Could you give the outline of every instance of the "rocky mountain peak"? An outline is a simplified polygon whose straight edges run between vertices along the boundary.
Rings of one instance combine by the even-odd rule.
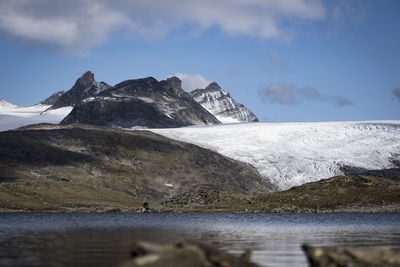
[[[95,74],[90,71],[88,71],[83,74],[83,75],[78,78],[75,84],[75,86],[86,87],[90,86],[95,82],[94,75]]]
[[[94,75],[91,71],[87,71],[81,76],[77,79],[73,87],[69,90],[60,96],[49,109],[57,109],[63,107],[70,106],[74,106],[79,103],[83,100],[89,97],[93,97],[98,95],[102,92],[112,88],[113,87],[103,82],[98,82],[94,79]]]
[[[223,97],[225,96],[230,97],[230,96],[229,92],[224,89],[217,83],[216,82],[212,82],[203,90],[206,92],[215,92],[221,96],[218,97]],[[202,90],[201,88],[200,90]]]
[[[174,76],[173,77],[167,78],[167,79],[160,82],[160,85],[166,89],[168,90],[172,90],[177,96],[181,97],[183,95],[181,94],[186,94],[184,90],[182,88],[182,83],[180,79]]]
[[[209,84],[209,85],[204,89],[208,91],[211,90],[218,90],[223,89],[217,84],[219,83],[213,82]]]
[[[163,86],[167,88],[170,88],[182,90],[182,83],[180,79],[175,76],[167,78],[167,79],[160,82],[162,85]]]
[[[230,95],[228,91],[219,86],[216,82],[213,82],[204,89],[197,89],[189,93],[193,99],[199,103],[222,122],[228,122],[226,123],[237,122],[255,122],[259,120],[248,108],[234,100]]]
[[[160,82],[151,77],[137,79],[124,81],[89,98],[77,104],[72,111],[61,123],[66,124],[78,122],[99,125],[116,126],[125,128],[129,128],[135,126],[141,126],[153,128],[178,127],[192,125],[201,125],[216,124],[220,123],[216,118],[197,102],[193,100],[189,94],[182,90],[181,85],[181,81],[175,76]]]

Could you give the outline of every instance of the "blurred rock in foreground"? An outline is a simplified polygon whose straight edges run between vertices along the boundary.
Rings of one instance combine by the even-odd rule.
[[[307,257],[311,267],[337,267],[341,266],[364,267],[378,267],[385,266],[389,267],[400,266],[400,252],[392,250],[388,248],[381,247],[365,248],[361,249],[336,247],[338,248],[320,248],[303,245],[303,249]]]
[[[210,247],[204,244],[189,242],[178,243],[175,245],[169,245],[150,243],[140,242],[132,249],[132,260],[126,262],[120,265],[120,267],[135,267],[139,266],[150,267],[179,267],[188,266],[192,267],[209,266],[244,267],[258,266],[256,264],[249,262],[250,252],[246,252],[240,257],[229,254]]]

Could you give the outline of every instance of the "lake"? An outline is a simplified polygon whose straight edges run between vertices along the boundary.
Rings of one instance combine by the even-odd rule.
[[[400,251],[400,214],[273,214],[251,213],[239,214],[223,213],[28,213],[0,213],[0,266],[115,266],[129,258],[132,245],[138,240],[148,241],[175,242],[183,240],[198,240],[207,242],[223,250],[238,254],[248,249],[253,250],[252,261],[262,266],[307,266],[307,261],[300,247],[304,243],[316,246],[351,246],[356,247],[387,246]]]

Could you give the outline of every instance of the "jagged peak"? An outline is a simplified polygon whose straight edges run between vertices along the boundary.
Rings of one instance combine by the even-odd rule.
[[[89,70],[90,71],[87,71],[83,74],[82,74],[80,78],[94,78],[94,73]]]
[[[174,76],[168,78],[164,81],[171,82],[181,85],[182,82],[181,81],[178,77]]]
[[[90,71],[88,71],[86,72],[78,78],[75,84],[76,85],[82,86],[86,87],[91,85],[95,82],[94,75],[95,74]]]
[[[218,91],[222,92],[222,94],[226,96],[230,96],[229,92],[222,88],[218,83],[214,82],[211,83],[203,90],[208,91]]]
[[[182,84],[181,80],[177,77],[175,76],[173,76],[166,79],[167,80],[163,80],[160,82],[164,87],[171,88],[180,90],[184,90],[182,88]]]
[[[209,90],[218,90],[222,89],[219,85],[218,83],[214,82],[211,83],[204,89]]]

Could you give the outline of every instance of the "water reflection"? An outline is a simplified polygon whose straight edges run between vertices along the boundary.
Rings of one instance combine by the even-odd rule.
[[[253,261],[264,266],[306,266],[306,260],[300,248],[303,243],[319,246],[389,246],[400,250],[400,215],[394,214],[372,215],[356,214],[192,214],[76,214],[0,214],[0,266],[115,266],[129,258],[131,246],[138,240],[165,242],[175,242],[186,239],[194,239],[208,242],[224,250],[239,254],[248,248],[253,250]]]

